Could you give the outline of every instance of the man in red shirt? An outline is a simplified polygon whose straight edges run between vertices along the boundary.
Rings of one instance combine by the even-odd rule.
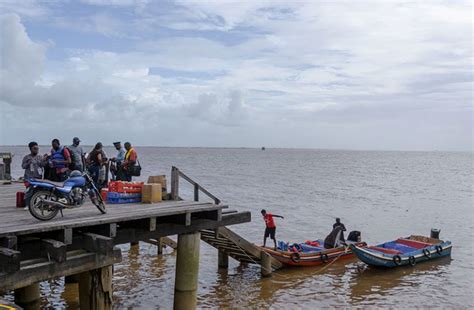
[[[275,239],[276,226],[273,217],[276,217],[284,219],[284,217],[279,215],[275,215],[270,213],[267,213],[265,209],[262,209],[261,212],[262,215],[266,225],[266,227],[264,235],[264,240],[263,247],[267,246],[266,245],[266,241],[267,237],[270,237],[274,242],[274,248],[276,251],[277,247],[276,238]]]

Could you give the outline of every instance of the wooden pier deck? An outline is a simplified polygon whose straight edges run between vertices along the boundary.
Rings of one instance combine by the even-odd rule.
[[[221,210],[228,207],[224,205],[216,205],[212,203],[188,201],[163,201],[159,203],[151,204],[134,203],[132,204],[107,204],[107,214],[102,215],[95,206],[90,203],[75,209],[68,209],[64,210],[64,218],[59,213],[57,217],[49,221],[40,221],[32,217],[30,213],[20,208],[16,208],[16,199],[15,192],[24,190],[23,184],[17,183],[9,185],[0,185],[0,238],[9,235],[17,235],[15,236],[58,230],[69,228],[78,228],[86,226],[93,226],[111,223],[117,223],[126,222],[154,217],[163,217],[173,215],[187,215],[192,217],[196,213],[200,214],[203,212],[216,212],[216,214]]]
[[[112,309],[112,282],[113,264],[121,261],[121,250],[115,245],[152,240],[156,242],[161,254],[162,237],[178,235],[177,250],[175,294],[175,309],[191,309],[196,307],[197,278],[199,263],[199,243],[201,239],[216,247],[219,251],[219,265],[230,256],[241,261],[259,263],[261,259],[267,261],[265,273],[271,272],[271,267],[278,268],[277,264],[264,254],[260,255],[259,248],[229,231],[226,226],[248,222],[252,219],[250,212],[228,211],[226,205],[220,204],[220,200],[173,166],[171,185],[171,200],[153,204],[106,204],[107,214],[102,214],[91,203],[72,209],[64,209],[62,218],[60,213],[51,221],[40,221],[32,217],[29,212],[16,207],[16,192],[25,190],[22,183],[0,184],[0,294],[15,290],[15,301],[27,309],[35,302],[39,301],[39,282],[63,276],[78,275],[81,309]],[[180,199],[178,186],[180,177],[194,185],[194,201],[185,201]],[[199,193],[208,196],[213,202],[199,202]],[[237,249],[243,250],[239,256]],[[209,233],[214,232],[216,239]]]

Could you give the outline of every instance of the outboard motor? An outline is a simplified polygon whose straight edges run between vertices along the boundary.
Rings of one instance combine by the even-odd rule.
[[[361,232],[359,231],[351,231],[348,236],[347,240],[353,242],[361,242]]]
[[[435,239],[439,239],[440,231],[440,229],[438,229],[432,228],[431,231],[430,237]]]

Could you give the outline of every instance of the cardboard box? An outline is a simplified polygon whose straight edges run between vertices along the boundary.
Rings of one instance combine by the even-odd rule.
[[[167,184],[166,175],[160,175],[158,176],[149,176],[147,183],[152,184],[157,183],[161,184],[163,191],[166,191],[167,187]]]
[[[154,183],[152,184],[145,184],[143,185],[142,194],[142,202],[145,203],[156,203],[162,201],[162,193],[161,184],[159,183]]]

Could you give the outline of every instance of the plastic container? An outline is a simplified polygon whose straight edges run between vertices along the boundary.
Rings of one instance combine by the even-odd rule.
[[[141,197],[139,198],[111,198],[107,200],[107,203],[110,204],[122,204],[133,203],[137,203],[141,202]]]
[[[124,193],[112,192],[108,192],[107,195],[107,199],[111,199],[124,198],[124,199],[131,198],[141,198],[143,194],[139,193]]]
[[[104,188],[102,189],[101,190],[101,196],[103,201],[106,201],[107,200],[108,188]]]
[[[143,186],[144,182],[133,182],[115,181],[111,181],[108,186],[109,192],[128,193],[141,193],[142,191]]]

